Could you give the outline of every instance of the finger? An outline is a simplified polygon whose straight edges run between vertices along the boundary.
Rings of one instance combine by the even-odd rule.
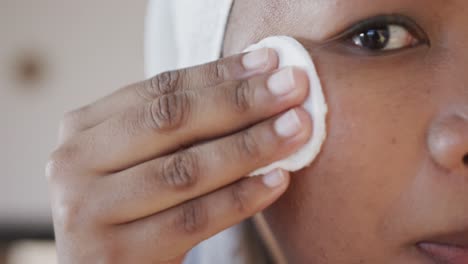
[[[278,62],[278,58],[275,51],[271,49],[260,49],[260,50],[232,56],[202,65],[184,69],[170,71],[159,74],[152,78],[123,88],[89,105],[68,113],[65,119],[66,128],[63,134],[71,135],[79,131],[82,131],[95,126],[112,116],[129,108],[138,105],[151,101],[165,94],[170,94],[179,91],[197,89],[208,87],[213,87],[223,82],[242,79],[250,77],[254,75],[268,72],[277,68]]]
[[[230,136],[202,144],[166,157],[159,158],[139,165],[111,176],[98,179],[98,190],[110,189],[114,192],[110,195],[105,192],[97,191],[93,203],[100,206],[95,209],[107,224],[128,222],[151,215],[221,188],[238,180],[258,168],[285,157],[293,153],[310,138],[312,131],[312,123],[307,113],[301,109],[296,109],[287,112],[280,117],[271,119],[246,130]],[[105,204],[105,209],[100,205]],[[286,131],[286,127],[291,130]]]
[[[262,210],[276,200],[288,187],[290,176],[286,171],[276,170],[266,176],[244,179],[232,185],[200,198],[187,202],[180,206],[172,208],[162,213],[124,225],[119,226],[119,235],[126,239],[127,243],[137,251],[131,252],[137,256],[144,256],[144,259],[153,259],[155,247],[160,252],[164,252],[166,260],[170,260],[184,253],[200,242],[231,226],[236,224]]]
[[[272,74],[267,74],[244,81],[231,83],[225,87],[220,87],[216,89],[203,89],[196,91],[178,93],[161,97],[152,102],[119,115],[84,133],[90,139],[79,139],[83,142],[90,142],[93,144],[81,146],[85,152],[81,156],[89,158],[88,167],[96,171],[109,172],[121,170],[165,154],[171,153],[183,147],[189,146],[198,141],[206,140],[235,132],[302,103],[308,94],[308,79],[306,73],[301,70],[293,68],[287,68]]]

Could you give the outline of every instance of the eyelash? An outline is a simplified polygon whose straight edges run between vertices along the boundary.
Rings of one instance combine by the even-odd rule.
[[[386,55],[422,45],[430,46],[430,42],[428,37],[424,30],[411,19],[402,15],[394,14],[396,15],[382,15],[369,18],[355,24],[350,28],[332,39],[331,41],[338,42],[355,52],[364,54],[365,55]],[[359,46],[355,44],[356,37],[371,30],[386,28],[388,30],[392,27],[400,27],[408,31],[408,32],[416,41],[415,43],[411,43],[411,45],[406,47],[388,50],[371,50]]]

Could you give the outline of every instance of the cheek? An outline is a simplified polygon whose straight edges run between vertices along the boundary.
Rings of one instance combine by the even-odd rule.
[[[295,174],[291,188],[278,202],[266,211],[266,216],[292,263],[322,261],[326,259],[332,263],[341,263],[353,256],[357,257],[367,256],[376,260],[395,253],[398,247],[395,243],[402,243],[404,238],[392,238],[388,231],[397,229],[391,222],[389,225],[387,208],[395,208],[395,203],[403,193],[409,192],[419,169],[417,165],[425,158],[425,131],[431,115],[430,107],[422,112],[420,107],[422,102],[427,103],[430,92],[424,82],[413,82],[428,79],[415,61],[404,56],[410,63],[403,64],[398,58],[374,59],[366,60],[329,54],[318,54],[316,60],[326,92],[330,112],[328,118],[328,138],[318,159],[309,167]],[[395,224],[406,216],[397,212],[392,216]]]

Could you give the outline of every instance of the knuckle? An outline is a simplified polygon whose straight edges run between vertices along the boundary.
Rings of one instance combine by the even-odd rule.
[[[69,169],[73,163],[77,159],[78,151],[76,145],[71,144],[67,144],[60,147],[51,154],[49,159],[46,165],[46,177],[49,182],[57,182]]]
[[[180,190],[184,190],[191,187],[195,186],[198,181],[199,177],[199,169],[197,160],[195,155],[188,151],[184,151],[169,158],[167,162],[164,166],[161,177],[164,185],[172,189]]]
[[[179,87],[180,87],[179,83],[184,72],[184,70],[176,70],[172,71],[167,71],[159,74],[149,79],[143,87],[142,95],[146,98],[151,100],[165,94],[172,93],[176,92]]]
[[[45,173],[46,179],[51,183],[57,181],[59,177],[62,173],[64,171],[63,164],[60,159],[59,159],[55,157],[51,156],[47,163],[46,162]]]
[[[226,59],[223,59],[216,61],[214,64],[215,71],[214,71],[216,74],[216,80],[221,81],[228,79],[229,79],[229,72],[228,68],[229,68],[226,62]]]
[[[179,214],[176,219],[175,223],[176,225],[176,229],[181,231],[184,234],[188,234],[188,235],[197,233],[202,231],[207,225],[208,221],[206,207],[202,204],[200,200],[194,200],[181,205]]]
[[[231,102],[234,106],[235,110],[240,113],[244,113],[248,111],[253,107],[254,103],[254,91],[255,90],[251,89],[251,85],[249,81],[238,81],[235,86],[234,89],[228,89],[230,92],[229,99],[230,97]]]
[[[78,228],[84,224],[81,217],[82,215],[83,208],[82,204],[77,197],[72,197],[72,195],[63,195],[60,197],[54,197],[56,198],[52,204],[53,214],[54,218],[54,222],[59,226],[63,232],[70,233],[74,233]]]
[[[149,118],[145,118],[145,120],[149,120],[150,127],[162,131],[168,130],[172,130],[182,126],[186,120],[190,110],[188,93],[184,93],[172,94],[167,94],[160,97],[151,102],[149,111]]]
[[[76,132],[79,131],[83,130],[83,115],[84,110],[80,109],[76,110],[75,110],[65,113],[60,123],[59,129],[59,133],[61,137],[66,137],[66,136]]]
[[[241,182],[237,184],[236,184],[231,187],[230,195],[232,202],[232,204],[237,213],[244,214],[248,213],[250,207],[249,204],[249,194],[245,184],[245,182]]]
[[[73,173],[73,163],[76,158],[77,152],[75,145],[71,144],[61,146],[52,153],[46,166],[46,177],[50,185],[51,193],[51,207],[53,212],[54,220],[61,228],[65,232],[71,233],[77,230],[82,223],[83,218],[80,219],[85,209],[84,197],[86,197],[85,192],[80,183],[72,179]]]
[[[63,230],[67,233],[74,233],[77,229],[80,224],[81,221],[78,220],[80,215],[80,210],[78,205],[77,204],[75,205],[70,205],[66,207],[60,209],[63,211],[56,221],[57,221],[62,224],[61,225]]]
[[[249,129],[250,130],[243,131],[238,138],[238,142],[236,143],[237,147],[240,157],[246,158],[244,157],[246,157],[251,160],[258,160],[260,157],[261,153],[261,149],[258,140],[252,131]]]

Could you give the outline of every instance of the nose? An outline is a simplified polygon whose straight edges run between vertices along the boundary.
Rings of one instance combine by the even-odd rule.
[[[459,172],[468,173],[468,121],[467,116],[457,115],[451,115],[434,122],[429,130],[428,141],[428,145],[431,156],[436,163],[443,168],[452,172]]]

